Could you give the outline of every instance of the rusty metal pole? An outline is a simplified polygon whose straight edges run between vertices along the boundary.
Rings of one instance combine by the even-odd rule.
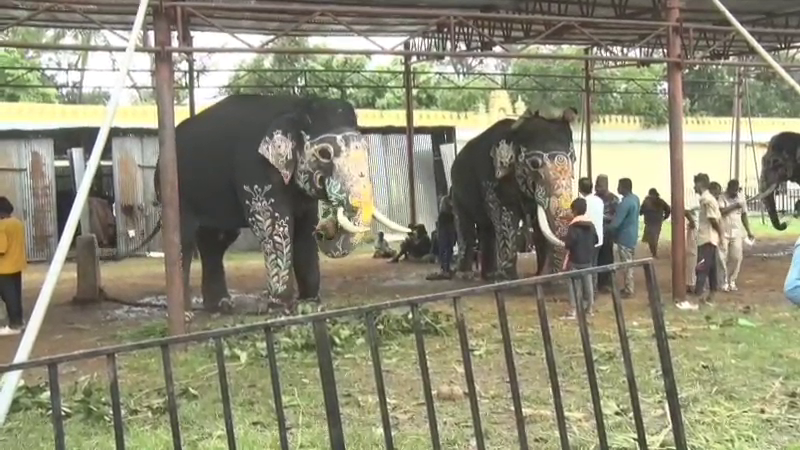
[[[166,290],[167,296],[169,331],[171,335],[186,334],[185,314],[187,307],[185,303],[182,269],[179,201],[176,148],[174,104],[174,75],[171,53],[163,51],[155,54],[155,86],[158,117],[160,151],[159,156],[160,183],[162,207],[162,239],[165,256]],[[171,29],[170,20],[162,4],[153,7],[154,35],[155,46],[163,48],[171,45]]]
[[[187,92],[189,112],[190,118],[196,114],[195,91],[195,68],[194,53],[190,51],[185,53],[187,64]],[[190,17],[182,7],[178,16],[178,39],[181,47],[192,48],[193,43],[190,26]]]
[[[585,131],[584,138],[586,154],[587,177],[593,180],[592,169],[592,95],[593,85],[592,81],[593,65],[592,61],[586,60],[584,63],[584,73],[585,77],[584,90],[584,115]],[[591,55],[592,51],[591,46],[583,51],[587,55]]]
[[[409,186],[410,222],[415,224],[417,220],[415,189],[414,162],[414,115],[413,82],[410,56],[404,56],[404,67],[403,78],[405,98],[406,120],[406,144],[408,167]],[[406,51],[410,51],[410,45],[407,41],[403,46]]]
[[[683,64],[679,62],[669,62],[667,66],[670,151],[670,162],[672,225],[671,247],[672,263],[672,288],[673,298],[677,303],[686,299],[686,247],[685,224],[683,138],[683,120],[684,122],[682,76]],[[668,58],[682,58],[682,41],[680,21],[680,0],[667,0],[667,21],[673,24],[669,30],[667,48]]]
[[[743,80],[741,68],[736,68],[736,74],[734,98],[733,112],[734,120],[734,170],[733,177],[741,182],[741,129],[742,107],[742,84]]]

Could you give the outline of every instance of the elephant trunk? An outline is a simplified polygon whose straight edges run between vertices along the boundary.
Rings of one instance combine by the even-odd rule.
[[[788,225],[784,222],[781,222],[778,215],[775,198],[775,188],[773,187],[771,191],[762,199],[766,207],[772,226],[777,230],[782,231],[786,229]]]

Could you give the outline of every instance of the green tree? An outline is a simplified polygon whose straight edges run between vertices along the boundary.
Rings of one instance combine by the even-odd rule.
[[[0,56],[0,78],[0,101],[7,102],[25,102],[54,103],[58,101],[59,93],[55,88],[50,80],[46,78],[38,68],[38,63],[27,58],[25,52],[14,49],[1,49]]]

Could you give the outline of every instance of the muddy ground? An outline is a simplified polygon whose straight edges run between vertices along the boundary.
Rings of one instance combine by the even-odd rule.
[[[122,331],[135,329],[164,315],[162,310],[136,311],[111,303],[80,307],[70,303],[75,291],[75,264],[67,264],[58,283],[52,303],[34,350],[34,356],[45,356],[104,345],[119,340]],[[385,301],[420,294],[467,287],[468,283],[461,281],[425,281],[424,276],[434,270],[436,266],[406,263],[392,264],[361,254],[338,260],[323,259],[323,300],[341,306],[356,303]],[[752,304],[784,302],[782,290],[793,241],[786,239],[761,240],[746,250],[746,257],[739,283],[740,292],[722,295],[720,301]],[[102,264],[103,287],[110,296],[127,301],[135,301],[164,294],[163,260],[142,258]],[[244,293],[259,292],[263,289],[265,274],[262,261],[258,255],[232,255],[227,264],[229,289]],[[30,314],[44,278],[48,265],[31,265],[24,278],[25,316]],[[662,247],[664,255],[656,262],[659,284],[665,300],[671,298],[669,248],[666,242]],[[19,338],[0,338],[0,362],[10,362],[17,347]],[[640,271],[636,271],[637,295],[631,302],[645,304],[644,280]],[[520,257],[520,273],[527,276],[534,271],[534,260],[529,254]],[[194,264],[193,292],[199,292],[199,264]],[[646,249],[640,245],[636,253],[637,257],[649,256]]]

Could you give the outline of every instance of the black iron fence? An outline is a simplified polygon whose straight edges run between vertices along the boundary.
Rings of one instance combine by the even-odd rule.
[[[787,186],[785,185],[781,186],[775,196],[776,208],[779,214],[784,215],[794,215],[798,201],[800,201],[800,189],[793,184]],[[764,220],[768,221],[767,212],[763,202],[753,202],[748,204],[749,211],[751,215],[761,215]],[[759,189],[756,187],[742,189],[746,197],[749,198],[758,194]]]
[[[235,449],[237,445],[223,339],[255,332],[264,332],[266,354],[281,450],[289,450],[289,436],[276,349],[276,332],[293,325],[312,324],[330,445],[332,450],[345,450],[346,444],[328,322],[339,318],[358,317],[366,326],[366,340],[370,353],[385,449],[395,448],[377,331],[374,318],[383,311],[400,308],[410,308],[419,371],[423,388],[431,448],[442,449],[420,308],[424,304],[452,302],[470,408],[474,447],[483,450],[486,446],[463,302],[463,298],[484,294],[494,294],[498,321],[520,449],[537,448],[529,443],[507,311],[505,294],[511,289],[527,286],[535,286],[538,317],[561,450],[571,449],[564,405],[543,287],[546,283],[573,280],[567,284],[570,298],[574,303],[576,295],[575,283],[584,275],[638,268],[644,271],[649,307],[675,448],[681,450],[688,448],[655,270],[651,258],[601,267],[489,285],[307,315],[280,318],[260,323],[89,350],[33,360],[23,363],[0,366],[0,374],[21,369],[47,368],[49,383],[49,397],[55,449],[67,449],[59,369],[66,364],[97,358],[106,358],[115,448],[121,450],[127,447],[117,360],[120,354],[160,348],[172,442],[175,449],[184,449],[178,412],[178,399],[173,373],[173,351],[176,346],[213,341],[228,449]],[[620,292],[612,276],[612,296],[616,327],[636,434],[638,449],[649,448]],[[577,321],[600,449],[610,449],[609,445],[586,312],[578,307]]]

